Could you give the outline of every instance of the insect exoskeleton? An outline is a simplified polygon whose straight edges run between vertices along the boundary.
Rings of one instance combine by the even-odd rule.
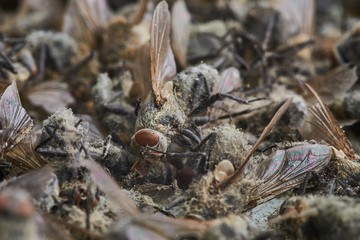
[[[135,154],[139,156],[154,157],[158,157],[162,155],[167,149],[168,147],[168,142],[165,136],[161,133],[157,131],[150,129],[146,128],[144,129],[138,130],[133,136],[131,139],[131,148]]]

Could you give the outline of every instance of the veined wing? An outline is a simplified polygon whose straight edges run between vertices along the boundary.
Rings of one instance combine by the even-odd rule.
[[[189,41],[190,33],[190,24],[191,18],[189,13],[183,0],[179,0],[174,3],[172,10],[172,21],[171,19],[172,27],[172,46],[174,50],[175,56],[181,67],[184,68],[187,66],[187,49]]]
[[[27,97],[33,105],[42,107],[49,113],[53,113],[57,111],[61,107],[66,107],[71,104],[75,101],[71,94],[67,84],[63,82],[56,80],[44,82],[38,84],[33,87],[30,87],[26,94]]]
[[[33,121],[22,106],[16,84],[15,80],[11,85],[7,87],[0,100],[0,153],[3,154],[18,143],[20,141],[28,134],[29,134],[33,127]]]
[[[313,88],[309,85],[305,83],[307,87],[313,94],[317,100],[316,104],[308,108],[308,113],[305,118],[305,122],[303,127],[299,129],[300,133],[304,138],[309,140],[324,141],[338,150],[343,151],[350,160],[355,160],[356,156],[354,151],[344,132],[341,128],[339,124],[331,112],[328,108],[322,101],[318,95]]]
[[[308,145],[297,146],[284,150],[277,150],[271,157],[269,162],[260,163],[267,165],[265,170],[258,177],[263,181],[260,185],[253,189],[252,196],[248,205],[252,206],[271,199],[286,191],[287,191],[301,184],[309,172],[316,172],[322,170],[330,162],[333,153],[331,147],[327,145],[317,144],[306,144]],[[264,168],[260,164],[259,168]]]
[[[37,169],[47,164],[49,162],[35,151],[34,143],[32,135],[28,135],[21,141],[12,148],[11,151],[7,152],[4,158],[12,163],[13,167],[12,168],[12,174],[18,175],[20,173],[27,172],[31,170]]]
[[[82,0],[80,1],[72,0],[68,2],[67,9],[64,16],[63,31],[73,38],[87,43],[92,46],[96,45],[96,39],[104,28],[106,27],[111,17],[111,12],[107,5],[107,2],[104,0]]]
[[[349,91],[358,79],[356,72],[357,68],[349,64],[344,64],[328,72],[323,75],[320,75],[306,82],[317,92],[317,93],[326,104],[330,104],[334,102],[338,98],[340,98],[345,95],[345,93]],[[311,97],[315,98],[311,92]],[[310,97],[307,94],[306,98]]]
[[[173,53],[171,48],[170,41],[170,24],[171,20],[170,15],[166,1],[161,1],[157,6],[154,12],[152,22],[151,29],[150,52],[151,74],[152,89],[156,97],[157,104],[161,105],[166,100],[164,96],[162,96],[162,90],[166,82],[170,81],[174,77],[176,73],[176,66]]]

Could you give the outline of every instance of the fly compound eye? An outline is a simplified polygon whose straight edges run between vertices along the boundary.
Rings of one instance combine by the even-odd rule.
[[[131,148],[136,155],[144,157],[144,156],[149,157],[157,157],[162,156],[163,153],[166,152],[168,145],[166,137],[161,133],[157,131],[150,129],[141,129],[135,133],[131,140]]]
[[[160,140],[160,136],[159,133],[153,130],[149,129],[143,129],[138,131],[137,131],[134,136],[135,141],[140,145],[144,147],[154,147],[158,144]]]

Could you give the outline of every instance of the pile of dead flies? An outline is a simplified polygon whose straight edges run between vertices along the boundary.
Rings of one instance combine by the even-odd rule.
[[[360,61],[360,2],[348,0],[161,0],[5,0],[0,2],[0,240],[89,239],[127,239],[132,240],[163,239],[242,239],[360,239],[360,157],[356,154],[360,147],[360,88],[357,66]]]

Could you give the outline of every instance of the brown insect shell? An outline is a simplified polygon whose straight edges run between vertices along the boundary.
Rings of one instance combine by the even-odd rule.
[[[166,152],[168,145],[166,137],[161,133],[157,131],[147,128],[139,130],[132,136],[131,140],[131,148],[135,154],[139,156],[149,155],[154,155],[154,157],[160,157],[162,154],[162,152]],[[151,150],[153,149],[157,149],[155,150]],[[160,152],[155,151],[157,150]]]
[[[232,163],[228,160],[222,160],[216,167],[214,171],[214,177],[216,181],[220,183],[227,179],[229,177],[234,173],[235,169]]]

